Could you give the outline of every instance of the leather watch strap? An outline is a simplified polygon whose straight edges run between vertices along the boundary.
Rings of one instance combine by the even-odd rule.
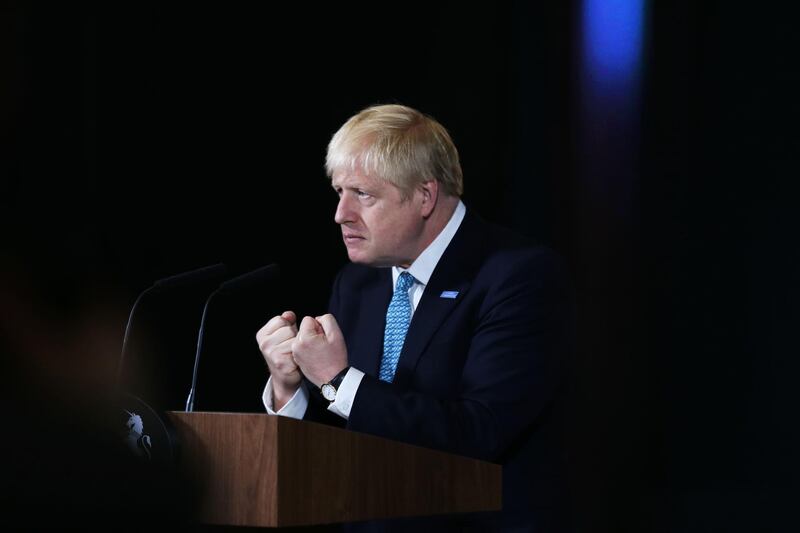
[[[347,366],[329,381],[331,385],[338,390],[345,376],[351,367]]]

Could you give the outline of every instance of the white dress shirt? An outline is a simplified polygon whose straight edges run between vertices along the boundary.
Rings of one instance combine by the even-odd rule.
[[[464,218],[466,209],[460,200],[453,214],[445,227],[422,253],[417,258],[407,270],[396,266],[392,267],[392,288],[396,285],[397,278],[405,270],[414,277],[415,281],[409,289],[412,317],[438,262],[454,236]],[[360,383],[364,375],[362,371],[351,367],[346,374],[337,391],[335,401],[329,405],[328,410],[346,419],[348,418]],[[309,394],[304,381],[290,400],[277,413],[273,409],[273,399],[271,377],[267,383],[262,396],[263,402],[268,413],[299,419],[305,414],[309,399]]]

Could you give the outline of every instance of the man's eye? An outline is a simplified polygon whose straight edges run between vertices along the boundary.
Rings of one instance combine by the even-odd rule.
[[[358,197],[361,198],[366,198],[370,196],[369,193],[366,192],[361,190],[358,190],[357,193]]]

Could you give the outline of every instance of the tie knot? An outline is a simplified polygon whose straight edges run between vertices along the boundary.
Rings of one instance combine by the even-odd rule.
[[[407,272],[402,272],[399,276],[396,285],[395,292],[400,291],[408,291],[413,284],[415,279],[412,275]]]

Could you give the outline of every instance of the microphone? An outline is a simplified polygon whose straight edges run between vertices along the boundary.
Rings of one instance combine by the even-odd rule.
[[[198,337],[191,387],[187,398],[185,412],[193,412],[196,395],[197,380],[199,364],[202,352],[206,320],[208,311],[210,304],[215,297],[220,294],[233,293],[248,289],[256,288],[257,286],[271,282],[279,277],[280,270],[277,264],[273,263],[224,282],[207,298],[202,314]]]
[[[134,316],[138,307],[144,296],[152,293],[175,288],[188,286],[222,278],[227,272],[227,268],[224,264],[219,263],[160,279],[155,282],[149,287],[140,293],[132,306],[125,330],[117,372],[117,384],[121,384],[124,362],[127,355],[127,350]]]
[[[200,268],[161,279],[154,282],[153,286],[157,288],[164,289],[180,287],[215,280],[224,277],[227,272],[226,264],[221,263],[216,264]]]

